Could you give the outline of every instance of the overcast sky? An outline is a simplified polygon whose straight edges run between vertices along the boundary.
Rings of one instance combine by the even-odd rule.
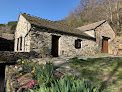
[[[54,21],[63,19],[64,18],[68,15],[73,8],[77,6],[80,0],[0,0],[0,23],[6,24],[7,23],[9,22],[7,21],[17,21],[18,19],[19,14],[20,12],[29,14],[35,16],[46,19]]]

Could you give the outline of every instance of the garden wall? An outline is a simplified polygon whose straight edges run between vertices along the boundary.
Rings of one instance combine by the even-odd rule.
[[[114,55],[120,55],[121,57],[122,53],[122,37],[117,37],[111,42],[111,46],[113,54]]]
[[[3,61],[7,62],[8,63],[12,63],[19,59],[23,58],[27,59],[38,58],[36,57],[41,57],[41,55],[36,53],[37,52],[28,52],[30,53],[26,52],[21,52],[17,53],[19,52],[5,51],[0,51],[0,60]]]
[[[28,92],[28,89],[23,88],[23,85],[20,85],[20,84],[17,80],[16,72],[14,71],[12,65],[6,65],[5,71],[5,75],[4,86],[6,90],[6,92]]]

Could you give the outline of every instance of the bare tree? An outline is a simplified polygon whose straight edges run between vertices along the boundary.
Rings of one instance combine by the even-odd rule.
[[[68,18],[71,20],[66,20],[72,25],[75,25],[76,27],[82,24],[82,25],[86,24],[86,20],[89,24],[90,23],[102,20],[108,20],[108,21],[116,33],[120,31],[121,30],[120,26],[121,28],[122,11],[121,13],[122,9],[122,0],[80,0],[79,5],[75,8],[74,9],[67,18],[68,19]],[[78,23],[80,24],[77,24]]]

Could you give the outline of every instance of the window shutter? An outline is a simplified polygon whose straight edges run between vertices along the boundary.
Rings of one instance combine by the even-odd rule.
[[[78,48],[78,40],[75,40],[75,48]]]
[[[75,48],[81,48],[81,41],[82,40],[79,39],[75,40]]]

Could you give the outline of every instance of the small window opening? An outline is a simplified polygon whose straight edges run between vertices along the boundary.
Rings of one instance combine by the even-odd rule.
[[[17,40],[17,52],[19,49],[19,37]]]
[[[79,49],[80,47],[81,49],[81,41],[83,40],[78,39],[76,40],[75,41],[75,48]]]
[[[20,50],[22,50],[22,37],[20,37]]]

